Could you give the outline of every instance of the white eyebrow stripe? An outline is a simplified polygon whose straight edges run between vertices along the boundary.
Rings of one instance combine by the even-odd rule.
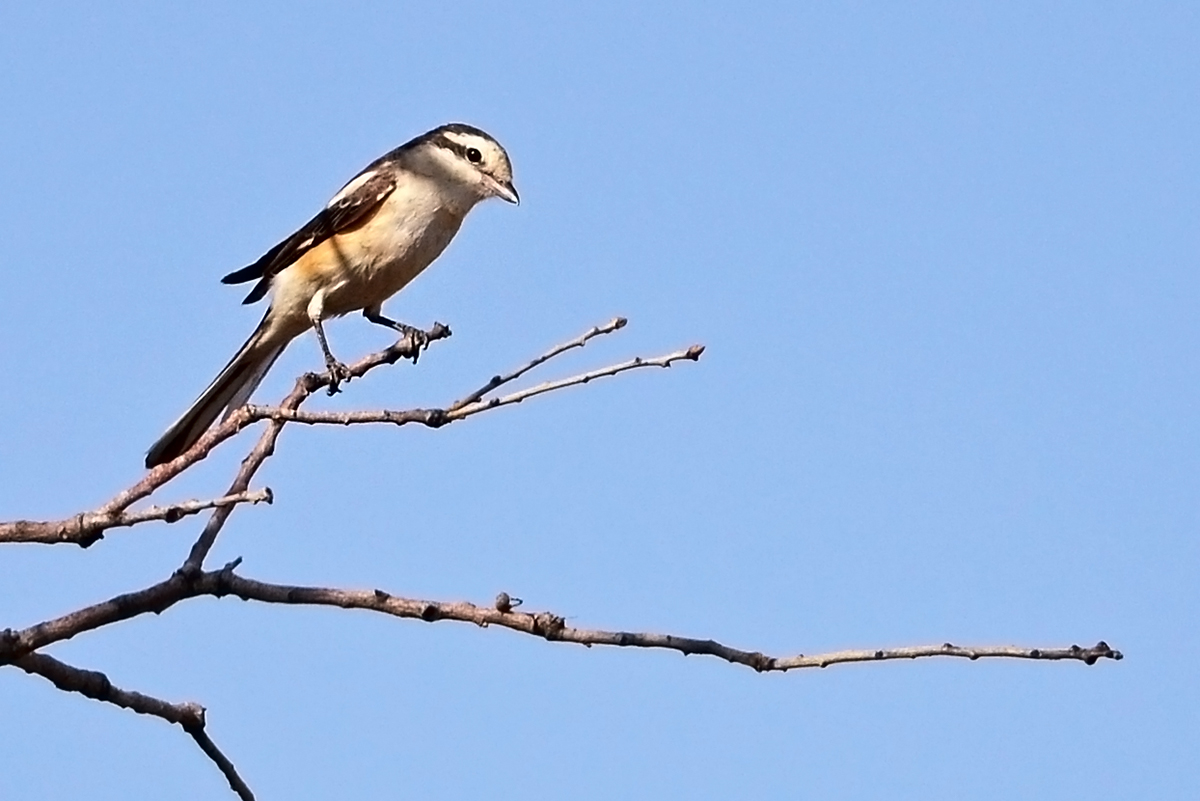
[[[445,140],[465,149],[473,147],[486,152],[493,145],[488,139],[475,134],[450,131],[445,131],[441,134]]]

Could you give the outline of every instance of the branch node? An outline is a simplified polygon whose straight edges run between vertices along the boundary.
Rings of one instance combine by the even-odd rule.
[[[441,612],[435,604],[425,602],[420,611],[420,618],[426,622],[434,622],[441,618]]]
[[[189,586],[194,584],[201,574],[202,570],[199,566],[191,565],[186,563],[175,571],[171,578],[180,580]]]
[[[220,598],[229,594],[232,590],[232,581],[234,577],[234,570],[242,563],[242,557],[239,556],[222,567],[216,576],[216,586],[213,591],[214,596]]]
[[[0,634],[0,665],[10,664],[17,655],[17,646],[19,639],[17,632],[10,628],[6,628]]]
[[[180,724],[185,730],[190,732],[195,729],[203,729],[206,725],[206,708],[199,704],[194,702],[185,702],[178,705],[180,710],[186,717],[181,718]]]
[[[751,666],[755,671],[760,673],[772,670],[775,666],[775,659],[760,652],[755,652],[751,654]]]
[[[1089,665],[1093,665],[1101,658],[1110,658],[1116,660],[1122,659],[1123,655],[1119,652],[1113,651],[1105,641],[1101,640],[1092,648],[1088,649],[1084,657],[1085,664]]]
[[[548,612],[544,612],[533,616],[533,633],[541,636],[548,640],[556,640],[560,638],[565,626],[565,620],[561,617]]]
[[[80,538],[78,541],[79,546],[84,549],[88,548],[92,545],[104,538],[104,533],[102,530],[98,530]]]
[[[522,599],[513,597],[505,592],[501,592],[497,595],[494,603],[496,610],[504,614],[511,612],[514,608],[518,607],[523,603]]]
[[[305,394],[313,394],[327,382],[327,374],[311,372],[305,372],[300,377],[298,381]]]
[[[705,346],[700,344],[696,344],[687,349],[684,357],[693,361],[698,361],[700,357],[705,351]]]

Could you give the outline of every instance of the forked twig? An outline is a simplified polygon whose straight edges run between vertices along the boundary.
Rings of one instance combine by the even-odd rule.
[[[698,361],[705,349],[701,344],[693,346],[658,357],[648,358],[637,357],[628,361],[593,370],[566,378],[547,382],[497,398],[476,401],[449,410],[446,414],[447,419],[460,419],[498,407],[520,403],[529,398],[573,386],[586,384],[595,379],[612,376],[640,368],[653,367],[667,368],[678,361]]]
[[[555,357],[571,349],[584,347],[590,339],[617,331],[624,327],[628,322],[626,318],[616,317],[607,324],[596,326],[574,339],[561,344],[533,359],[508,374],[495,376],[483,386],[449,406],[447,411],[454,411],[477,401],[490,392],[517,379],[526,373]]]
[[[194,500],[161,506],[154,506],[135,511],[88,512],[60,521],[17,521],[0,524],[0,542],[53,544],[74,543],[86,548],[103,538],[105,530],[122,527],[131,527],[145,522],[158,521],[173,523],[208,509],[230,507],[244,503],[253,505],[272,502],[273,496],[269,487],[262,490],[239,492],[206,501]]]
[[[499,397],[476,400],[470,403],[459,402],[445,409],[380,410],[340,412],[320,412],[301,411],[286,407],[247,406],[241,411],[252,419],[265,419],[277,422],[293,422],[307,424],[349,425],[371,423],[387,423],[395,425],[418,423],[434,428],[503,406],[516,404],[533,397],[574,386],[584,385],[594,380],[641,368],[654,367],[665,368],[678,361],[697,361],[703,352],[703,346],[695,345],[688,348],[653,358],[639,357],[565,378],[546,382]]]
[[[245,493],[247,485],[235,481],[225,497],[211,501],[192,501],[162,508],[163,517],[149,516],[149,511],[127,512],[134,503],[147,497],[204,458],[215,448],[261,418],[250,418],[238,411],[211,429],[189,450],[172,461],[148,471],[144,477],[97,509],[57,521],[21,521],[0,522],[0,544],[17,542],[51,544],[75,543],[85,547],[95,543],[106,530],[160,519],[171,521],[171,516],[181,512],[190,515],[207,508],[223,509],[231,497],[246,497],[233,503],[258,502],[258,493]],[[360,377],[376,367],[414,358],[421,352],[416,338],[407,335],[389,347],[367,356],[349,367],[351,377]],[[301,376],[282,406],[297,405],[330,382],[328,373],[308,373]],[[449,328],[436,322],[423,337],[429,343],[451,336]],[[226,519],[230,510],[225,510],[219,517]]]

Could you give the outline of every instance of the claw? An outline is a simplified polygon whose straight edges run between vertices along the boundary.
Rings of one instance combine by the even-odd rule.
[[[421,329],[402,323],[397,323],[397,329],[401,334],[403,338],[407,338],[413,351],[412,360],[415,365],[419,358],[421,351],[428,348],[430,341],[428,334]]]
[[[391,329],[400,334],[400,338],[397,342],[397,346],[406,339],[413,353],[412,360],[414,364],[418,361],[421,350],[426,349],[431,341],[429,334],[422,330],[401,322],[393,320],[383,315],[378,307],[369,307],[363,310],[364,316],[371,322]]]
[[[348,382],[352,376],[349,369],[344,363],[331,358],[326,360],[326,367],[330,377],[330,381],[327,392],[330,397],[341,391],[339,385],[343,382]]]

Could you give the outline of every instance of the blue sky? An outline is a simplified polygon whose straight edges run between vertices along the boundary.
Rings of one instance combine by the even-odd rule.
[[[132,689],[207,705],[210,730],[261,798],[546,799],[792,797],[848,798],[1197,797],[1197,577],[1200,246],[1200,13],[1186,4],[885,4],[718,6],[615,4],[587,11],[555,4],[208,4],[24,5],[0,10],[0,212],[5,392],[0,394],[0,518],[60,516],[94,506],[139,477],[143,452],[224,364],[262,314],[218,281],[306,220],[343,182],[380,153],[443,121],[473,122],[508,147],[523,205],[480,206],[443,258],[386,308],[400,320],[449,323],[456,333],[413,367],[378,373],[313,408],[374,408],[445,404],[502,370],[619,313],[630,327],[547,370],[548,376],[701,342],[709,348],[700,364],[627,376],[437,430],[288,430],[260,480],[275,490],[276,505],[237,511],[212,556],[262,580],[386,589],[398,595],[485,602],[503,589],[578,626],[674,632],[779,654],[922,643],[1114,644],[1127,659],[1102,665],[920,661],[764,676],[708,658],[555,645],[497,630],[412,623],[358,613],[199,600],[57,646],[50,652]],[[220,798],[224,780],[177,728],[75,697],[13,669],[0,671],[0,756],[8,798]],[[0,549],[0,626],[23,626],[164,578],[182,559],[201,521],[114,533],[90,550],[26,546]],[[160,499],[208,497],[222,492],[249,440],[238,440]],[[388,344],[387,333],[353,316],[328,327],[336,351],[347,359]],[[311,336],[291,348],[255,397],[274,399],[320,357]]]

